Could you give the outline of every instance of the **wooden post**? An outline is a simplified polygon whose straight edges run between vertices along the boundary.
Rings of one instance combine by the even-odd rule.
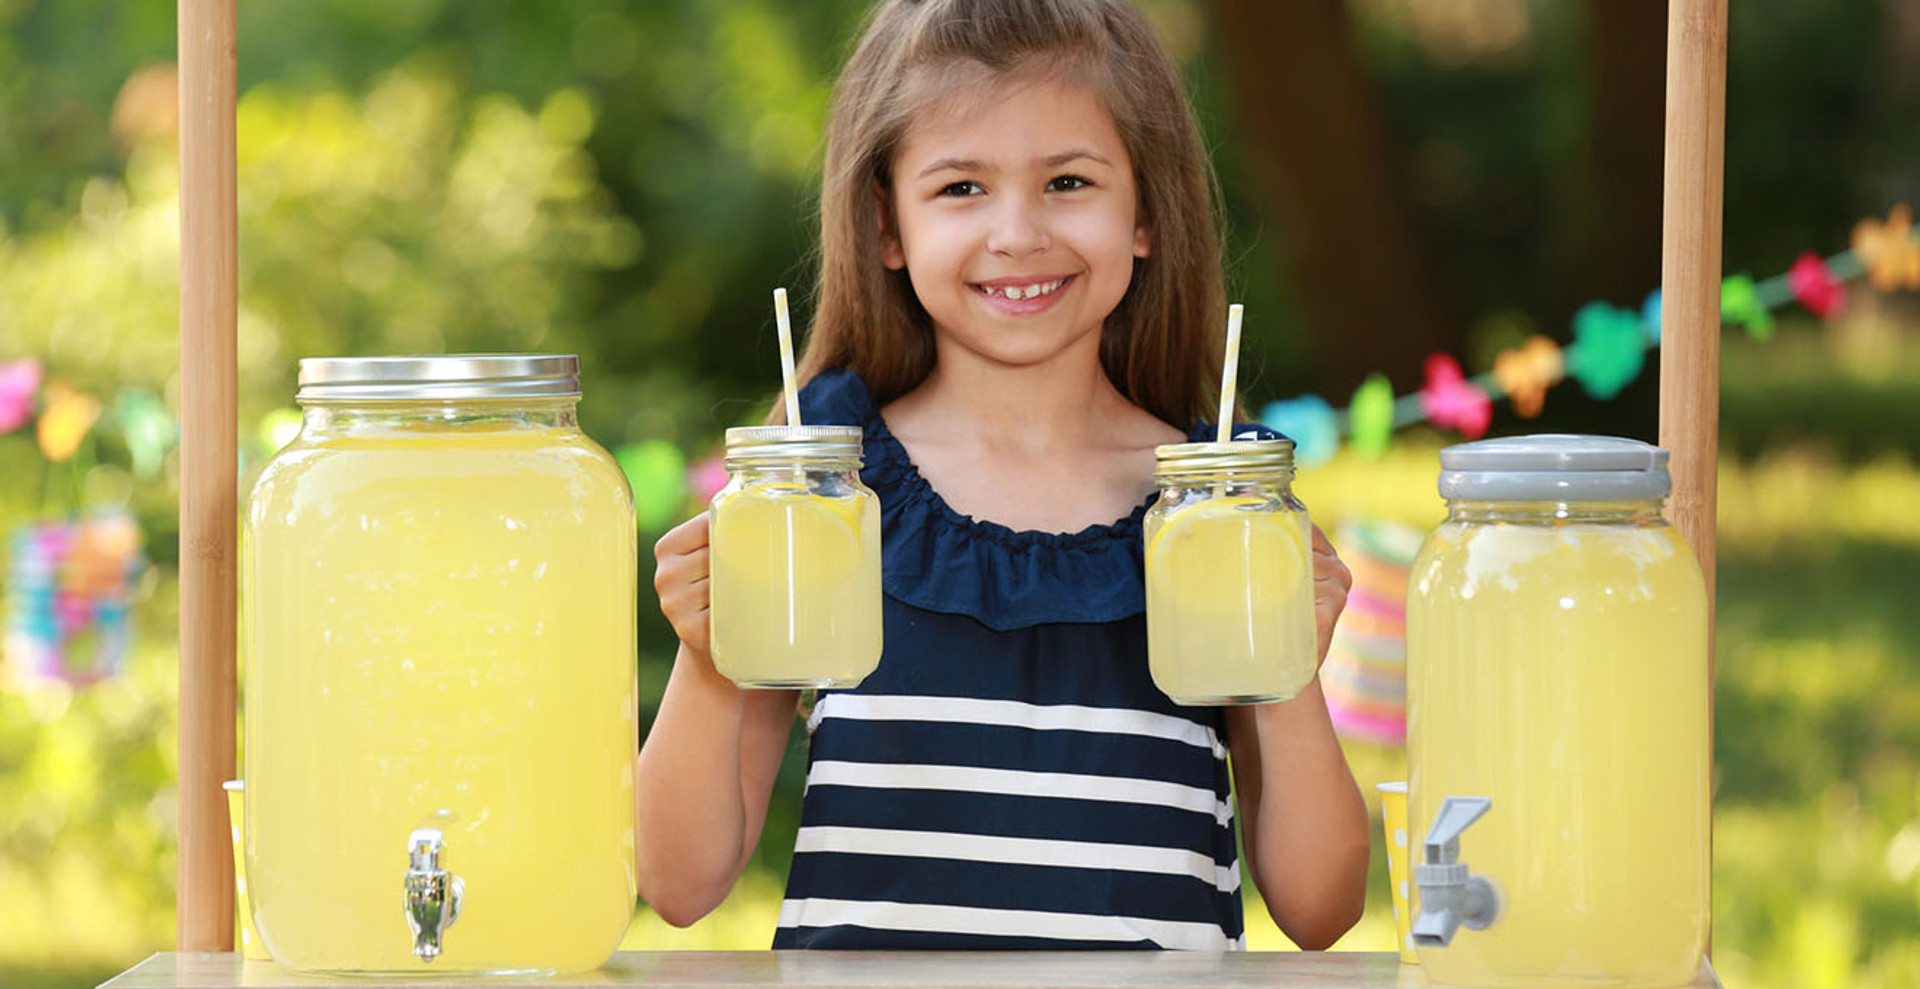
[[[1659,443],[1670,451],[1674,486],[1670,506],[1671,517],[1696,552],[1705,579],[1708,607],[1708,720],[1711,745],[1716,537],[1719,365],[1727,0],[1670,0],[1667,59],[1660,405]]]
[[[182,951],[226,951],[232,948],[234,888],[226,799],[220,784],[235,776],[236,659],[237,427],[236,326],[237,319],[236,80],[235,0],[180,0],[178,7],[180,130],[180,334],[182,429],[181,434],[179,668],[179,734],[177,944]]]

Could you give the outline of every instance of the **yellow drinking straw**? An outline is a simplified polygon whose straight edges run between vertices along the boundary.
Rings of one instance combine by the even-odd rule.
[[[790,320],[786,288],[781,287],[774,289],[774,301],[783,379],[784,394],[788,426],[802,426],[797,395]]]
[[[1216,441],[1224,443],[1231,440],[1237,377],[1238,352],[1240,347],[1241,329],[1244,308],[1243,304],[1232,304],[1229,309],[1225,354],[1217,428]]]

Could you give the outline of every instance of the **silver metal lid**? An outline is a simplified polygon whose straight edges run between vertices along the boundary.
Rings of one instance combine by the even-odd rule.
[[[296,402],[391,402],[492,399],[563,398],[580,396],[577,356],[555,354],[463,354],[459,355],[307,358],[300,360]]]
[[[1662,498],[1671,492],[1667,450],[1639,441],[1620,437],[1559,434],[1544,434],[1477,441],[1444,448],[1440,454],[1439,493],[1448,500],[1540,501],[1596,501]]]
[[[750,460],[859,460],[862,455],[863,429],[856,426],[810,426],[769,425],[729,428],[726,432],[726,459],[729,465]]]
[[[1156,477],[1162,477],[1225,472],[1280,472],[1290,474],[1294,467],[1294,442],[1286,439],[1168,444],[1155,447]]]

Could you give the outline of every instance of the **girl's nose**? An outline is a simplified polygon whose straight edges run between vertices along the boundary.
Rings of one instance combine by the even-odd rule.
[[[1026,258],[1051,246],[1051,238],[1040,212],[1042,204],[1015,197],[1002,200],[988,234],[987,249],[992,253],[1015,259]]]

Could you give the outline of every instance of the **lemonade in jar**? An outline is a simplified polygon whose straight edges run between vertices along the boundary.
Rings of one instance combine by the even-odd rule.
[[[1625,438],[1546,435],[1466,443],[1443,451],[1440,485],[1449,516],[1426,540],[1412,570],[1408,604],[1410,827],[1421,906],[1412,931],[1424,974],[1437,983],[1478,986],[1667,986],[1691,983],[1704,958],[1710,885],[1707,600],[1696,556],[1661,511],[1670,487],[1665,451]]]
[[[635,679],[636,550],[632,499],[620,467],[576,426],[577,362],[571,355],[308,359],[301,362],[302,433],[264,468],[246,508],[240,589],[245,685],[246,869],[255,926],[275,960],[290,969],[338,973],[474,973],[575,971],[597,967],[618,947],[634,904],[632,767],[637,735]]]
[[[728,429],[726,463],[732,477],[710,504],[711,657],[717,670],[745,688],[851,688],[878,667],[882,641],[879,499],[859,481],[862,433],[857,426],[763,426]]]
[[[1193,705],[1261,703],[1291,699],[1312,680],[1317,668],[1316,629],[1313,613],[1310,526],[1306,510],[1292,495],[1293,443],[1278,439],[1164,445],[1156,449],[1158,498],[1144,519],[1145,569],[1150,671],[1158,687],[1177,703]]]

